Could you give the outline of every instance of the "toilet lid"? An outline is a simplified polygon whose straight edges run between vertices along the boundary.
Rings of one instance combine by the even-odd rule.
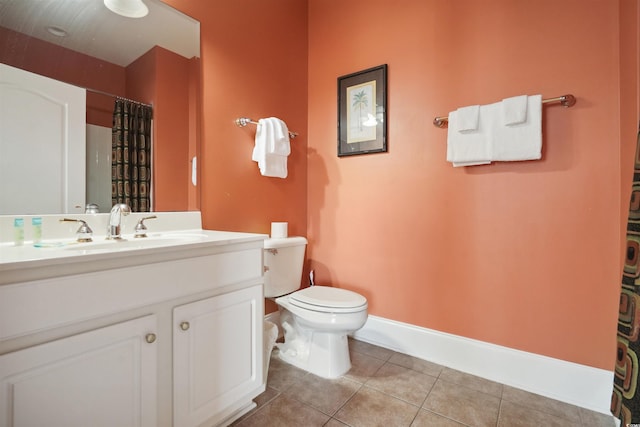
[[[326,312],[355,312],[367,308],[367,301],[365,297],[355,292],[343,289],[324,286],[312,286],[290,294],[290,303],[299,307],[311,310]]]

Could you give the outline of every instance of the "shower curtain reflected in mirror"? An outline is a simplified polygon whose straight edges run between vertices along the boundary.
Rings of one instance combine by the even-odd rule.
[[[118,98],[115,102],[112,133],[112,205],[123,203],[128,204],[133,212],[149,212],[151,208],[151,140],[152,110],[151,106],[132,101]]]

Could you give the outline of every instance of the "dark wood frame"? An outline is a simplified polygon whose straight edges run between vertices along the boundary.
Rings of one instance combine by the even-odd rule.
[[[387,82],[387,64],[382,65],[347,75],[338,78],[338,141],[337,152],[339,157],[352,155],[382,152],[387,152],[386,86]],[[372,100],[367,98],[376,98]]]

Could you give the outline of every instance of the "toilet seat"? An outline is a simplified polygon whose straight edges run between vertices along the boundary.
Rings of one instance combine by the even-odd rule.
[[[343,289],[324,286],[313,286],[297,291],[289,295],[289,304],[308,310],[329,313],[351,313],[361,311],[367,309],[367,301],[365,297],[355,292]]]

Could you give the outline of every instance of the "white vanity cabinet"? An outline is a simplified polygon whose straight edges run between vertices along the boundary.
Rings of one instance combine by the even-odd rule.
[[[156,317],[151,315],[32,347],[0,356],[0,426],[30,427],[37,426],[156,426],[157,404],[157,347],[155,343]]]
[[[173,370],[174,426],[197,426],[208,419],[208,425],[214,425],[238,410],[245,412],[253,407],[245,404],[250,401],[252,392],[263,385],[262,371],[263,295],[262,285],[249,288],[176,307],[173,311],[175,329],[173,343]],[[213,420],[210,414],[216,414]]]
[[[263,235],[241,233],[203,232],[207,238],[191,244],[128,251],[122,254],[98,253],[59,260],[50,258],[41,263],[30,263],[24,274],[7,266],[0,276],[0,427],[31,426],[181,427],[226,425],[254,406],[252,399],[264,391],[262,341],[264,312],[263,299]]]

